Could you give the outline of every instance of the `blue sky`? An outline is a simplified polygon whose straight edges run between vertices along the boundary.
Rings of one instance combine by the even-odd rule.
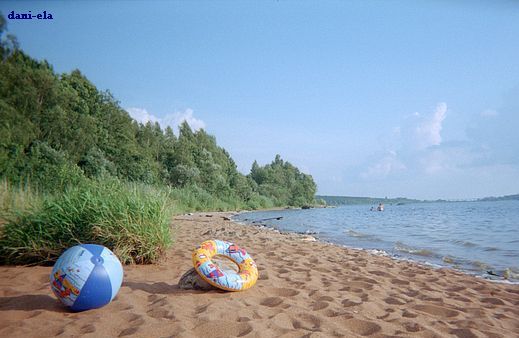
[[[53,14],[54,20],[8,20],[9,31],[17,35],[22,48],[33,57],[48,60],[58,72],[68,72],[78,67],[99,89],[109,89],[131,115],[142,121],[151,120],[174,126],[185,119],[195,128],[205,128],[234,158],[240,171],[246,174],[255,158],[261,164],[269,163],[277,153],[315,178],[321,194],[394,197],[401,196],[425,199],[478,197],[519,193],[519,3],[512,1],[320,1],[192,2],[184,1],[42,2],[1,2],[0,9],[6,16],[10,11],[39,13],[45,10]]]

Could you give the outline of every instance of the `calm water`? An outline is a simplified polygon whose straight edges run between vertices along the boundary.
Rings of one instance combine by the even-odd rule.
[[[385,212],[372,212],[369,205],[350,206],[322,209],[269,211],[243,213],[233,217],[237,221],[246,223],[261,224],[284,231],[317,233],[314,236],[321,240],[356,248],[381,250],[396,258],[409,259],[441,266],[447,266],[492,279],[502,279],[491,274],[508,275],[510,281],[519,282],[519,201],[496,202],[425,203],[401,205],[386,205]],[[258,221],[263,219],[281,216],[281,220]]]

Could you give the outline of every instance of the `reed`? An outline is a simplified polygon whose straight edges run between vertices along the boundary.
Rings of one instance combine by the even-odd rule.
[[[164,253],[171,243],[170,221],[173,210],[167,194],[159,190],[137,184],[127,183],[114,179],[106,180],[88,180],[74,187],[69,187],[59,194],[45,197],[40,207],[32,208],[15,207],[7,212],[0,239],[0,258],[4,264],[44,264],[53,262],[65,249],[80,243],[97,243],[111,248],[123,263],[152,263],[157,261]]]
[[[6,180],[0,181],[0,220],[5,220],[8,214],[10,214],[12,210],[25,210],[37,208],[42,205],[41,204],[46,195],[41,193],[27,184],[13,184]]]

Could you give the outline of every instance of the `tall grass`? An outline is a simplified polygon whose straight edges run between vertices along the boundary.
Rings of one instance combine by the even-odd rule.
[[[9,212],[0,237],[0,258],[4,264],[43,264],[52,262],[67,248],[79,243],[96,243],[110,247],[123,263],[154,263],[160,258],[171,243],[171,236],[169,222],[173,211],[169,204],[170,200],[166,193],[150,188],[145,188],[141,185],[126,183],[115,180],[92,181],[88,180],[75,187],[69,187],[61,194],[47,197],[43,200],[40,207],[22,210],[16,209]]]
[[[221,197],[215,196],[196,186],[189,186],[191,187],[179,188],[160,187],[161,191],[165,191],[174,202],[175,208],[179,212],[206,211],[231,211],[249,209],[261,209],[272,208],[275,204],[268,198],[258,194],[255,195],[247,201],[242,200],[236,196],[223,196]]]
[[[190,186],[192,187],[178,188],[162,188],[163,191],[167,191],[169,198],[173,200],[177,210],[181,212],[204,211],[222,211],[243,209],[243,203],[237,200],[231,198],[227,201],[212,195],[203,189],[196,186]]]
[[[30,185],[24,184],[13,185],[6,180],[0,181],[0,222],[5,221],[6,217],[14,210],[22,211],[25,210],[34,209],[40,207],[45,196],[45,195],[30,187]]]
[[[13,186],[6,181],[0,182],[0,264],[52,264],[65,249],[80,243],[95,243],[107,246],[116,254],[123,263],[154,263],[160,259],[172,242],[170,223],[171,215],[194,211],[217,211],[255,209],[272,207],[272,201],[264,196],[255,195],[246,202],[235,196],[217,197],[196,186],[181,188],[148,185],[143,183],[130,183],[111,178],[92,180],[86,178],[74,186],[68,186],[61,192],[42,194],[27,185]]]

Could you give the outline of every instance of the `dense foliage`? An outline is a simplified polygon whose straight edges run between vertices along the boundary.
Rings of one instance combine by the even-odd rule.
[[[139,124],[124,111],[109,92],[100,91],[78,70],[65,74],[57,75],[46,61],[36,61],[19,50],[11,39],[2,38],[0,72],[0,135],[0,178],[5,178],[14,183],[28,183],[36,185],[45,191],[61,191],[70,183],[75,184],[84,177],[95,178],[113,176],[124,180],[177,187],[198,187],[214,197],[225,200],[238,200],[252,208],[264,207],[272,205],[299,205],[313,203],[315,184],[310,176],[302,174],[293,166],[277,157],[273,163],[261,169],[255,162],[251,174],[247,177],[237,171],[236,165],[228,153],[217,145],[215,138],[203,130],[193,131],[186,122],[182,123],[177,137],[171,128],[162,129],[158,123]],[[0,30],[0,38],[5,32],[5,19]]]
[[[249,177],[257,184],[259,193],[265,196],[269,196],[273,200],[276,205],[293,205],[300,206],[314,202],[314,197],[316,190],[316,185],[311,176],[300,172],[298,168],[289,163],[282,160],[280,155],[276,155],[275,160],[270,164],[263,167],[259,166],[256,161],[253,163]]]
[[[166,192],[166,198],[175,204],[177,211],[254,209],[288,205],[301,206],[314,203],[316,186],[311,176],[302,173],[295,167],[277,156],[271,164],[261,167],[255,162],[249,175],[244,175],[238,171],[235,163],[226,150],[218,146],[214,137],[202,130],[193,131],[186,122],[180,125],[177,136],[169,126],[164,131],[158,123],[141,124],[132,119],[108,91],[100,91],[78,70],[63,74],[56,74],[48,62],[35,60],[19,49],[16,38],[6,33],[5,19],[0,16],[0,179],[13,196],[32,196],[28,191],[38,193],[40,209],[31,208],[34,217],[25,215],[13,218],[0,214],[0,220],[10,218],[9,223],[0,229],[1,251],[11,245],[10,256],[25,257],[19,261],[30,261],[16,246],[23,247],[26,253],[37,240],[33,238],[16,238],[16,227],[38,236],[43,234],[33,230],[44,225],[38,220],[49,220],[49,210],[58,210],[65,203],[74,203],[75,208],[91,202],[89,208],[124,208],[122,204],[103,204],[106,198],[100,195],[84,201],[79,196],[93,193],[93,188],[111,185],[115,191],[125,191],[129,183],[137,184],[140,188]],[[96,234],[104,233],[107,237],[103,240],[116,245],[108,236],[119,219],[114,216],[130,217],[121,213],[113,213],[104,221],[89,215],[79,226],[67,223],[69,238],[55,237],[62,245],[71,245],[70,239],[77,242],[93,237],[78,237],[75,226],[91,231],[101,222],[104,230],[97,227]],[[143,257],[140,252],[129,254],[129,261],[154,261]],[[162,223],[149,216],[142,224]],[[48,234],[55,234],[63,224],[58,223]],[[55,248],[43,252],[52,257]],[[128,221],[124,229],[130,229],[134,223]],[[69,215],[57,213],[64,221]],[[43,240],[50,242],[52,238],[43,236]],[[14,240],[7,246],[5,238]],[[122,194],[110,198],[124,198]],[[61,195],[72,200],[62,200]],[[18,187],[14,193],[12,187]]]

